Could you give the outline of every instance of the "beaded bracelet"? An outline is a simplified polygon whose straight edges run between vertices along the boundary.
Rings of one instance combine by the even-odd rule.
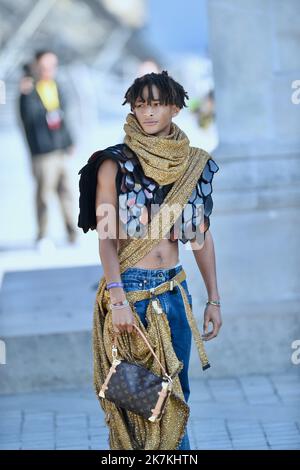
[[[111,282],[106,285],[107,289],[109,289],[115,287],[123,287],[123,282]]]

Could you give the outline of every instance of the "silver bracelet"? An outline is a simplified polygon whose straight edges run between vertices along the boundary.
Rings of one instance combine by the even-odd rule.
[[[214,301],[212,300],[208,300],[206,303],[207,306],[209,304],[217,306],[221,306],[221,304],[219,300]]]
[[[116,304],[114,304],[110,303],[109,305],[112,310],[112,308],[117,309],[121,309],[128,306],[129,304],[128,300],[126,299],[120,303]]]

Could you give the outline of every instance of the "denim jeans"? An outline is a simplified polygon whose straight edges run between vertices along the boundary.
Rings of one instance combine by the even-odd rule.
[[[191,343],[192,333],[186,315],[182,298],[179,290],[176,286],[172,291],[165,292],[157,296],[168,319],[171,331],[171,338],[173,347],[178,359],[183,362],[183,368],[179,374],[180,381],[185,400],[187,403],[190,393],[188,371],[191,349]],[[182,266],[179,264],[173,268],[167,269],[146,269],[131,267],[121,274],[121,278],[124,285],[125,292],[136,290],[147,290],[160,284],[172,278],[177,273],[182,270]],[[136,311],[145,327],[147,328],[146,314],[149,298],[135,302],[134,304]],[[190,450],[188,434],[186,430],[183,438],[177,450]],[[189,292],[186,279],[181,284],[186,291],[189,303],[192,305],[192,298]]]

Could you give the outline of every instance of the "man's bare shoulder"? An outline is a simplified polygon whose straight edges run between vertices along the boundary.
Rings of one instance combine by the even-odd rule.
[[[115,161],[111,159],[107,158],[103,162],[98,169],[97,176],[97,183],[98,183],[103,187],[111,187],[115,185],[115,181],[116,175],[118,171],[118,163]]]

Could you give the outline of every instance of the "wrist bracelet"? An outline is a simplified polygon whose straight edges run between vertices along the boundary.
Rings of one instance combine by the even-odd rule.
[[[109,304],[110,308],[119,309],[121,309],[129,305],[129,303],[127,299],[125,300],[124,301],[117,304]]]
[[[128,305],[129,303],[127,299],[126,299],[122,301],[120,301],[118,302],[114,304],[115,303],[111,303],[111,305],[115,306],[122,305]]]
[[[115,287],[123,287],[123,282],[111,282],[107,284],[106,287],[108,289]]]
[[[206,303],[207,306],[209,304],[217,306],[221,306],[221,304],[219,300],[214,301],[212,300],[208,300]]]

